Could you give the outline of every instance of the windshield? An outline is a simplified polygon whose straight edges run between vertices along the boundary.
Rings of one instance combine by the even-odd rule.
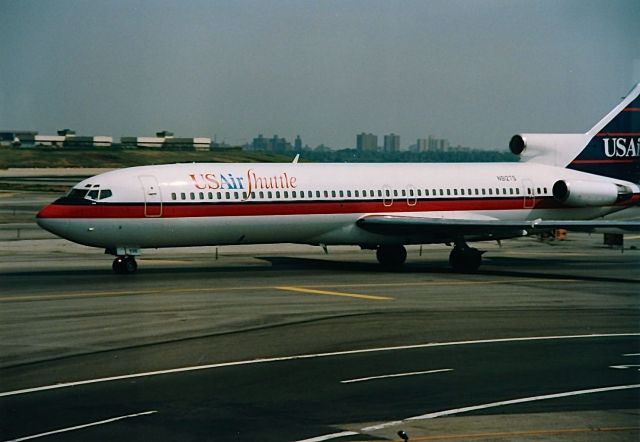
[[[113,194],[110,189],[101,189],[97,188],[89,189],[77,189],[75,188],[70,190],[70,191],[67,195],[68,198],[77,199],[102,200],[111,197]]]

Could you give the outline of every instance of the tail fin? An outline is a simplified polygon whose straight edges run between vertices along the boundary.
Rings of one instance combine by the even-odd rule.
[[[569,163],[568,168],[599,175],[622,179],[636,183],[640,182],[640,82],[634,88],[623,101],[588,132],[588,142],[578,156]]]
[[[510,143],[510,148],[513,153],[521,156],[522,160],[568,168],[594,174],[630,181],[636,183],[640,183],[640,83],[638,83],[621,103],[617,106],[589,131],[583,134],[521,134],[513,136]]]

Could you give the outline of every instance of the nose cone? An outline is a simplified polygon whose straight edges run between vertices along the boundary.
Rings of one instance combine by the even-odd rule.
[[[60,207],[54,204],[50,204],[41,209],[36,216],[36,222],[41,228],[61,237],[65,237],[65,233],[67,229],[68,221],[64,218],[64,214],[61,212]]]

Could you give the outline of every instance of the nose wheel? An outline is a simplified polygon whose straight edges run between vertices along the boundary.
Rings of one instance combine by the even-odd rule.
[[[117,274],[131,274],[136,272],[137,268],[137,263],[134,256],[117,256],[114,260],[112,265],[113,271]]]

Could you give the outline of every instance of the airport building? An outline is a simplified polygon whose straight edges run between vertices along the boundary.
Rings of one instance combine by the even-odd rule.
[[[179,150],[185,150],[206,151],[211,149],[211,138],[205,137],[183,138],[175,138],[173,132],[167,131],[161,131],[156,133],[156,137],[121,137],[121,146],[124,148],[147,148],[156,149]]]
[[[111,147],[113,143],[113,138],[106,136],[77,136],[73,130],[68,129],[64,129],[57,132],[57,135],[40,135],[35,131],[4,131],[0,132],[0,144],[5,146],[26,147],[37,147],[41,146],[60,147],[75,148],[98,147]]]

